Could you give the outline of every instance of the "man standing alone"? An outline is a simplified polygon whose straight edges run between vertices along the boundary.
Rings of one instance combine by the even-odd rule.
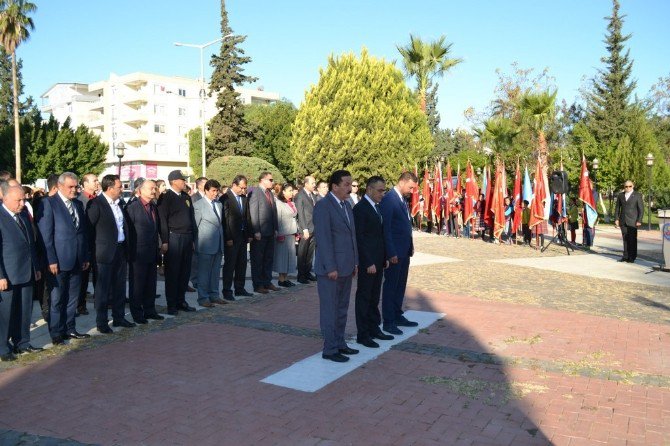
[[[615,226],[619,226],[621,230],[623,241],[623,255],[619,262],[624,262],[633,263],[637,255],[637,231],[641,224],[644,212],[642,198],[634,189],[634,185],[631,180],[627,180],[624,185],[624,191],[618,194],[616,201],[615,216]]]
[[[320,306],[320,325],[324,343],[322,358],[336,362],[345,362],[350,359],[345,355],[357,354],[358,350],[350,348],[345,342],[344,338],[352,281],[357,272],[358,253],[357,248],[354,216],[347,200],[351,191],[351,174],[345,170],[338,170],[332,174],[329,182],[330,192],[315,205],[313,219],[314,219],[316,248],[315,268]]]
[[[410,262],[410,258],[414,252],[412,233],[411,219],[406,201],[406,197],[412,193],[417,186],[418,178],[412,172],[404,172],[400,177],[396,186],[384,196],[381,202],[381,209],[386,252],[390,265],[385,271],[382,300],[383,330],[396,336],[403,333],[397,326],[413,327],[419,325],[415,322],[409,321],[403,316],[402,307]]]

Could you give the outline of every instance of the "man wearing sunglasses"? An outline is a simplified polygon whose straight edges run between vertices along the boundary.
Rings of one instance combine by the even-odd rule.
[[[624,191],[618,194],[616,201],[615,216],[615,226],[620,227],[623,240],[623,255],[619,262],[624,262],[633,263],[637,255],[637,231],[641,224],[643,216],[643,203],[641,195],[634,190],[634,183],[630,180],[626,180],[624,186]]]

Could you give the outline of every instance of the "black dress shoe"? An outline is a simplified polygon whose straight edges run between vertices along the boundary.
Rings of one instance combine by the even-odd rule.
[[[52,344],[55,345],[63,345],[64,343],[64,338],[60,336],[56,336],[52,338]]]
[[[83,339],[88,338],[91,336],[88,334],[83,333],[79,333],[76,331],[72,331],[74,332],[67,333],[66,336],[71,339]]]
[[[195,308],[190,306],[186,303],[184,303],[178,306],[178,310],[186,312],[195,312],[196,310]]]
[[[408,327],[417,327],[418,325],[418,323],[413,321],[410,321],[403,317],[400,317],[396,323],[397,326]]]
[[[344,347],[346,348],[341,348],[338,350],[340,354],[348,355],[352,355],[360,353],[359,352],[359,350],[350,348],[351,347]]]
[[[297,281],[302,284],[308,284],[311,282],[307,279],[298,279]]]
[[[156,313],[154,314],[145,315],[146,320],[147,319],[158,320],[162,320],[166,319],[161,315]]]
[[[282,287],[289,287],[294,286],[291,282],[287,281],[278,281],[278,285]]]
[[[134,323],[139,324],[148,324],[148,320],[145,318],[133,318]]]
[[[359,340],[358,339],[357,343],[366,347],[371,348],[379,348],[379,344],[374,341],[370,338],[367,339]]]
[[[122,320],[115,321],[111,324],[115,327],[122,327],[131,328],[136,326],[136,324],[128,321],[124,319],[120,319]]]
[[[618,262],[628,262],[628,259],[622,257],[622,258],[619,259]]]
[[[12,353],[10,352],[8,353],[0,356],[0,361],[4,362],[8,362],[16,360],[16,356]]]
[[[113,332],[113,331],[109,326],[105,325],[106,326],[100,326],[96,327],[96,328],[99,333],[106,334],[112,334]]]
[[[43,348],[35,347],[31,345],[28,345],[27,347],[20,349],[19,350],[18,348],[19,354],[32,353],[36,352],[43,351]]]
[[[635,260],[633,259],[629,259],[625,261],[628,263],[635,263]]]
[[[237,291],[235,292],[235,296],[238,296],[249,297],[253,296],[253,294],[243,289],[244,290]]]
[[[336,362],[346,362],[350,359],[348,357],[343,355],[344,354],[336,353],[334,354],[322,354],[322,358]]]
[[[395,326],[385,326],[384,328],[383,326],[383,331],[395,335],[402,335],[403,333],[402,331]]]
[[[307,278],[308,278],[309,281],[317,281],[317,277],[313,274],[310,273]]]
[[[292,287],[296,286],[296,284],[288,280],[284,283],[287,283],[288,285],[288,287]]]
[[[394,336],[385,334],[384,333],[380,331],[380,332],[372,334],[371,337],[372,339],[387,340],[393,340],[394,338]]]
[[[196,292],[196,288],[189,286],[188,285],[186,291],[189,292]]]
[[[175,316],[178,315],[179,311],[176,309],[168,309],[167,312],[168,316],[169,315]]]
[[[81,307],[77,309],[77,312],[81,315],[89,315],[89,312],[86,307]]]
[[[227,301],[235,301],[235,297],[233,296],[232,292],[227,292],[229,293],[223,293],[222,298]]]

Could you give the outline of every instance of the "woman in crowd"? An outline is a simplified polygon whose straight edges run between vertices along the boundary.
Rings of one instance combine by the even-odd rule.
[[[287,279],[288,273],[296,270],[297,262],[295,244],[297,229],[297,210],[293,202],[293,199],[295,187],[290,183],[285,183],[280,189],[275,201],[276,201],[278,221],[278,229],[275,244],[274,255],[273,270],[279,274],[278,285],[284,287],[290,287],[296,285]]]

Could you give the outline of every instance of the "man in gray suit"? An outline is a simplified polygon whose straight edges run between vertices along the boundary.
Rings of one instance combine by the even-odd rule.
[[[615,216],[615,226],[619,226],[621,230],[623,241],[623,255],[619,262],[623,262],[634,263],[637,255],[637,230],[641,226],[644,210],[642,198],[640,194],[634,190],[634,185],[631,180],[627,180],[624,185],[624,191],[618,194],[616,201]]]
[[[192,288],[187,288],[187,291],[192,292],[198,290],[198,280],[199,274],[197,250],[192,256],[191,270],[189,279],[192,285]],[[200,177],[195,180],[196,191],[191,195],[191,199],[192,205],[199,201],[204,197],[205,192],[204,187],[209,178],[204,177]]]
[[[332,174],[329,183],[330,192],[315,205],[313,216],[315,231],[316,252],[314,268],[317,276],[317,286],[320,304],[320,324],[324,342],[322,358],[336,362],[345,362],[350,359],[345,355],[355,354],[359,351],[351,348],[345,343],[344,338],[352,281],[357,272],[358,267],[357,263],[358,255],[353,212],[347,200],[351,191],[351,174],[345,170],[338,170]]]
[[[40,268],[38,264],[35,246],[35,237],[31,223],[23,211],[25,202],[25,195],[21,186],[10,186],[8,182],[2,182],[1,189],[3,196],[3,201],[0,207],[0,360],[7,361],[15,359],[9,348],[7,340],[10,336],[16,353],[32,352],[42,349],[30,346],[30,324],[32,309],[33,286],[40,277]]]
[[[228,303],[219,297],[219,275],[224,245],[224,227],[222,223],[223,210],[222,205],[218,199],[218,195],[221,187],[219,182],[215,180],[209,180],[205,183],[203,198],[193,204],[196,226],[197,227],[195,245],[198,261],[198,304],[204,307],[211,307],[215,304],[223,304]]]
[[[271,283],[274,252],[274,240],[277,234],[278,226],[278,219],[276,205],[271,189],[275,183],[271,172],[261,172],[259,179],[259,185],[250,192],[248,201],[249,215],[253,237],[250,248],[252,281],[255,293],[266,294],[270,291],[280,290]]]

